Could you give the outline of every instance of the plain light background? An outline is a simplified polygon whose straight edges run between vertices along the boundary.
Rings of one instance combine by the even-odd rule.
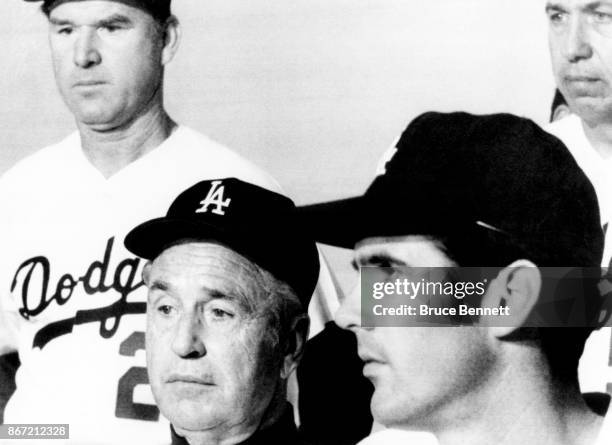
[[[544,0],[174,0],[173,10],[182,23],[183,37],[180,50],[166,72],[166,105],[173,117],[245,155],[275,176],[292,198],[300,204],[344,197],[363,192],[372,179],[377,161],[412,118],[427,110],[465,110],[477,113],[509,111],[545,124],[554,87],[547,48]],[[60,139],[76,127],[55,89],[47,41],[47,24],[37,5],[17,0],[0,1],[0,41],[3,45],[0,69],[0,173],[6,170],[22,157]]]

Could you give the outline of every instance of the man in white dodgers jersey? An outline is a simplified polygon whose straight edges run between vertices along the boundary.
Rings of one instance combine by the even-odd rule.
[[[530,444],[580,445],[608,443],[612,427],[612,413],[603,418],[607,407],[595,407],[583,398],[578,383],[578,361],[588,335],[611,310],[601,299],[598,287],[604,238],[594,189],[565,146],[531,121],[507,114],[476,116],[465,113],[426,113],[410,123],[399,139],[396,152],[362,196],[300,208],[302,218],[320,242],[354,249],[354,264],[363,275],[354,292],[343,301],[335,322],[356,334],[360,357],[366,362],[363,371],[375,386],[371,406],[375,421],[405,432],[387,430],[365,439],[364,444],[398,443],[435,444],[434,434],[441,445]],[[457,266],[479,268],[478,279],[486,278],[486,291],[470,303],[476,308],[508,307],[509,316],[465,319],[394,318],[392,314],[375,321],[367,313],[373,294],[366,291],[365,268],[377,268],[382,284],[422,277],[418,268],[451,268],[450,275],[463,272]],[[457,307],[452,295],[448,307]],[[580,274],[567,275],[568,269]]]
[[[606,239],[602,267],[609,269],[612,264],[612,149],[612,1],[570,0],[550,0],[545,3],[549,24],[549,46],[553,72],[557,86],[573,113],[549,125],[545,129],[562,140],[591,181],[598,195],[602,225],[606,233]],[[583,392],[602,391],[612,393],[612,328],[603,328],[590,337],[580,364],[580,381]],[[601,291],[608,294],[612,288],[606,285]]]
[[[152,400],[145,367],[144,338],[146,293],[141,279],[143,262],[125,249],[120,241],[135,224],[162,214],[179,192],[205,178],[236,177],[272,190],[280,188],[270,176],[235,153],[188,128],[176,124],[166,113],[163,102],[164,67],[171,61],[178,47],[180,32],[178,20],[170,13],[170,0],[44,0],[42,9],[49,19],[49,39],[56,81],[61,95],[75,119],[78,131],[18,163],[0,179],[0,204],[3,214],[0,231],[0,354],[18,351],[21,364],[16,376],[16,389],[5,409],[4,423],[69,423],[71,443],[135,443],[164,444],[170,441],[168,426]],[[324,310],[326,302],[315,295],[312,301]]]

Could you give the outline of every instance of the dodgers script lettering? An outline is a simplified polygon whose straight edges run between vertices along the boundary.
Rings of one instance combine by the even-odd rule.
[[[27,320],[42,313],[54,302],[60,306],[65,304],[72,298],[75,288],[81,283],[86,294],[91,295],[105,293],[111,290],[116,291],[121,298],[110,306],[88,310],[77,311],[74,318],[53,322],[41,329],[35,336],[33,347],[43,347],[52,339],[71,332],[74,324],[100,322],[100,335],[105,338],[111,337],[118,329],[121,317],[126,314],[145,313],[146,303],[127,303],[128,295],[143,285],[142,281],[134,283],[140,261],[138,258],[127,258],[122,260],[115,269],[110,280],[109,266],[115,237],[111,237],[107,242],[102,261],[96,260],[91,263],[83,275],[77,278],[67,272],[61,276],[50,293],[49,286],[51,267],[49,260],[43,256],[38,256],[28,259],[19,266],[12,281],[11,292],[21,292],[22,306],[19,310],[20,315]],[[114,325],[107,326],[109,319],[114,319]],[[35,287],[32,283],[41,283]]]

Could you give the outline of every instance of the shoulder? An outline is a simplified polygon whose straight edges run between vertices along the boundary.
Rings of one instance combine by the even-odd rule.
[[[282,193],[279,183],[269,174],[254,163],[232,150],[204,135],[186,126],[179,126],[175,132],[169,139],[167,144],[169,161],[174,162],[176,168],[180,168],[183,174],[209,178],[220,177],[236,177],[245,181]]]
[[[37,178],[36,182],[40,184],[44,177],[58,174],[56,167],[66,168],[68,163],[74,152],[79,146],[79,138],[77,132],[71,134],[61,141],[43,148],[22,159],[1,176],[0,180],[3,188],[24,183],[33,183],[32,179]]]
[[[15,191],[22,192],[29,189],[39,188],[44,184],[52,184],[56,181],[58,176],[72,168],[80,145],[77,132],[71,134],[60,142],[47,146],[20,160],[0,177],[0,198],[3,202],[12,198],[17,199],[20,194]]]

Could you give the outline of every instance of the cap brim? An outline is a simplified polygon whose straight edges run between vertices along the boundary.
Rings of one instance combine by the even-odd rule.
[[[444,201],[426,194],[424,195],[399,192],[392,196],[382,195],[375,197],[366,195],[340,200],[298,207],[298,216],[305,231],[320,243],[352,249],[361,240],[372,237],[382,237],[416,235],[439,236],[462,234],[471,234],[477,227],[474,222],[466,218],[461,209],[455,210],[451,205],[441,206],[436,204]]]
[[[351,198],[297,207],[297,213],[300,223],[311,236],[320,243],[352,249],[357,242],[377,232],[371,219],[368,215],[368,201],[366,197],[361,196]]]
[[[138,256],[148,259],[153,259],[163,250],[168,246],[182,239],[208,239],[226,243],[232,244],[228,234],[219,228],[205,223],[196,223],[187,220],[167,218],[165,217],[151,220],[144,223],[138,226],[128,233],[124,243],[127,249]]]

